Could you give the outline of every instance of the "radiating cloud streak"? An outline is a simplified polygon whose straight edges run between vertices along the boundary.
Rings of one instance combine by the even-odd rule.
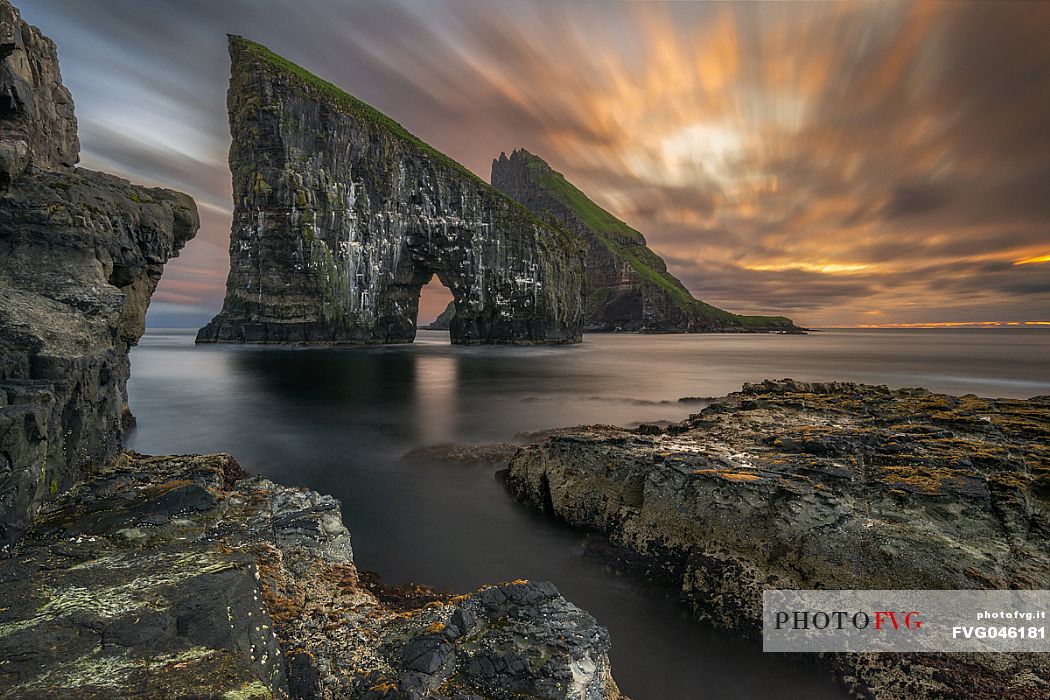
[[[203,230],[163,279],[158,300],[200,310],[217,308],[223,294],[230,205],[224,94],[228,71],[224,32],[254,37],[380,108],[487,179],[491,157],[520,145],[544,156],[589,194],[646,234],[653,246],[698,297],[740,312],[782,312],[811,325],[1050,319],[1050,70],[1050,3],[556,3],[447,1],[383,2],[200,0],[169,2],[22,0],[24,15],[58,41],[64,74],[77,102],[86,165],[185,190],[202,203]],[[441,304],[427,298],[427,316]]]

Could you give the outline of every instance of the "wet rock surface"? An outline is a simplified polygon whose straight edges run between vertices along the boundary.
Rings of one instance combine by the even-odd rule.
[[[761,591],[766,588],[899,589],[1048,588],[1050,574],[1050,399],[1002,400],[940,395],[923,390],[834,383],[804,383],[787,380],[751,384],[676,425],[641,427],[633,431],[598,426],[567,429],[519,452],[511,462],[507,482],[513,494],[569,523],[605,532],[609,545],[605,557],[674,589],[697,616],[724,627],[757,636],[761,617]],[[985,654],[920,656],[858,655],[829,659],[854,691],[890,697],[1042,697],[1050,685],[1050,663],[1038,655]]]
[[[663,260],[647,247],[644,236],[594,203],[539,157],[523,149],[493,160],[491,179],[493,186],[522,203],[536,215],[557,221],[586,244],[585,274],[584,329],[588,331],[632,331],[637,332],[770,331],[800,332],[790,320],[783,317],[743,316],[724,311],[694,298],[678,279],[669,273]]]
[[[139,187],[119,178],[72,167],[77,157],[76,127],[70,95],[60,84],[54,44],[23,22],[7,0],[0,0],[0,176],[0,546],[15,540],[38,507],[74,483],[95,464],[104,463],[118,454],[126,414],[127,351],[143,333],[146,308],[166,262],[195,234],[199,221],[191,198],[173,191]]]
[[[229,455],[150,457],[128,453],[48,506],[31,529],[0,566],[0,697],[244,697],[360,698],[521,697],[597,699],[619,697],[608,668],[609,634],[590,616],[563,599],[552,584],[516,581],[458,597],[434,592],[406,598],[358,575],[337,501],[311,491],[280,486],[260,477],[248,477]]]
[[[583,267],[580,241],[558,226],[541,220],[368,105],[253,42],[231,36],[232,70],[228,102],[233,142],[230,155],[235,207],[230,249],[231,265],[223,311],[198,334],[198,342],[354,343],[410,343],[415,335],[420,288],[436,274],[454,295],[456,314],[449,327],[454,343],[566,343],[581,339]]]

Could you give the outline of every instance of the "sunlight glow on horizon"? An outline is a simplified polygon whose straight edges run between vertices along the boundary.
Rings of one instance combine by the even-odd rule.
[[[734,312],[787,315],[806,327],[853,325],[877,307],[879,318],[910,325],[932,317],[946,323],[1049,316],[1050,202],[1044,189],[1050,175],[1050,49],[1050,4],[914,3],[571,3],[453,0],[441,5],[407,0],[353,4],[236,0],[183,7],[123,0],[98,3],[34,0],[21,9],[27,18],[55,40],[80,123],[84,163],[136,180],[187,191],[201,206],[202,231],[166,269],[155,298],[165,303],[218,308],[224,293],[230,220],[225,31],[251,37],[379,108],[421,138],[486,179],[492,158],[521,146],[543,157],[592,199],[644,234],[652,249],[699,299]],[[427,291],[426,313],[439,310],[438,294]]]

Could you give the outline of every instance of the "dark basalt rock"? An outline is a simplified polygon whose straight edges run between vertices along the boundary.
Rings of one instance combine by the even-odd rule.
[[[563,343],[581,340],[582,249],[576,239],[561,228],[533,217],[528,211],[369,106],[253,42],[230,37],[232,67],[228,101],[232,139],[230,155],[235,207],[230,249],[231,265],[223,311],[198,333],[198,342],[338,343],[410,343],[415,336],[419,291],[436,274],[455,296],[456,316],[449,329],[454,343]]]
[[[751,636],[759,631],[764,588],[834,589],[1044,589],[1050,586],[1050,401],[945,396],[921,390],[839,383],[806,383],[783,380],[751,384],[680,423],[631,431],[601,426],[566,429],[516,454],[506,480],[513,494],[574,525],[604,532],[611,546],[604,558],[674,587],[698,617]],[[1050,681],[1050,663],[1041,654],[903,655],[835,655],[832,661],[849,685],[862,696],[935,698],[1040,697]]]
[[[79,159],[79,145],[72,98],[61,80],[55,44],[37,29],[22,21],[18,11],[5,0],[0,5],[0,125],[0,190],[31,167],[35,170],[69,172]]]
[[[248,477],[229,455],[150,457],[127,453],[44,509],[34,526],[0,564],[0,698],[28,700],[43,697],[112,698],[226,697],[231,698],[548,698],[552,700],[617,700],[621,696],[609,673],[609,634],[588,614],[567,602],[552,584],[517,580],[458,597],[432,592],[417,599],[375,595],[381,585],[358,574],[338,501],[311,491],[285,487],[259,477]]]
[[[598,206],[539,157],[521,149],[493,160],[491,180],[493,186],[522,203],[537,216],[555,220],[580,237],[587,245],[584,331],[683,332],[726,331],[746,332],[750,331],[801,332],[798,328],[786,317],[748,316],[733,314],[695,299],[679,280],[669,273],[663,260],[648,248],[643,235]]]
[[[0,546],[15,540],[40,505],[119,453],[126,414],[127,351],[143,333],[146,309],[165,264],[196,232],[199,220],[191,198],[168,190],[143,188],[112,176],[71,167],[77,160],[76,126],[70,94],[61,86],[53,42],[23,22],[7,0],[0,0],[0,317]]]

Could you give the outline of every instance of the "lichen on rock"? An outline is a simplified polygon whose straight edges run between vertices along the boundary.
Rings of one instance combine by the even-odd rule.
[[[609,635],[593,618],[564,599],[552,584],[516,581],[457,596],[429,591],[418,599],[405,599],[358,573],[337,500],[246,475],[229,455],[150,457],[128,453],[48,506],[7,558],[0,560],[0,650],[0,698],[70,697],[417,698],[462,697],[615,700],[620,697],[608,665]]]
[[[232,142],[230,162],[234,186],[234,219],[230,247],[231,265],[223,311],[198,333],[198,342],[353,343],[409,343],[415,336],[420,289],[435,275],[453,292],[457,312],[450,331],[455,343],[560,343],[580,341],[583,250],[576,239],[557,225],[543,221],[413,135],[384,114],[254,42],[230,36],[231,76],[228,100]]]
[[[840,383],[808,383],[783,380],[751,384],[680,423],[628,430],[599,426],[566,429],[518,452],[510,464],[507,481],[512,493],[571,524],[605,532],[608,544],[606,558],[676,590],[694,614],[719,626],[755,636],[760,628],[763,589],[1046,589],[1050,582],[1050,401],[953,397],[922,390]],[[1050,683],[1050,667],[1040,654],[915,655],[839,655],[832,661],[856,692],[881,697],[984,697],[1006,670],[1026,673],[1030,680],[997,691],[1000,697],[1037,697]]]

